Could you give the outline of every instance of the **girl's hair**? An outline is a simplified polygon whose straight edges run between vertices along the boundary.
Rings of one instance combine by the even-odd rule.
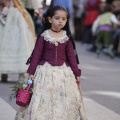
[[[49,23],[48,18],[49,17],[53,17],[55,15],[56,11],[61,10],[61,11],[65,11],[67,15],[67,20],[66,25],[61,29],[66,31],[69,38],[72,39],[72,38],[69,26],[69,18],[68,13],[66,9],[64,7],[60,6],[56,5],[58,6],[56,6],[49,8],[43,16],[42,25],[43,23],[43,31],[42,32],[46,30],[51,28],[51,23]]]
[[[57,5],[57,6],[52,7],[47,10],[43,16],[42,23],[43,28],[41,32],[38,36],[37,39],[38,39],[41,34],[42,33],[46,30],[51,28],[51,23],[49,23],[48,18],[49,17],[53,17],[54,16],[56,11],[61,10],[61,11],[65,11],[67,15],[67,20],[66,25],[61,29],[64,30],[65,30],[67,34],[67,35],[72,42],[74,50],[76,51],[75,43],[74,42],[70,31],[69,24],[69,18],[68,13],[66,9],[64,7],[60,6]],[[33,51],[30,57],[29,57],[26,63],[28,65],[31,61],[33,53]],[[79,65],[79,61],[77,53],[75,51],[76,55],[76,60]]]

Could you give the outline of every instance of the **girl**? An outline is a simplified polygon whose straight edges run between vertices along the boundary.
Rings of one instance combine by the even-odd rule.
[[[83,109],[83,105],[81,102],[81,97],[78,90],[76,82],[80,85],[80,80],[81,70],[79,70],[75,56],[74,50],[73,48],[72,41],[70,38],[70,34],[68,26],[68,14],[66,10],[66,9],[61,6],[56,6],[54,7],[49,9],[44,16],[43,23],[44,28],[44,32],[40,35],[36,43],[31,61],[30,65],[27,71],[30,79],[34,80],[34,91],[30,104],[26,107],[25,108],[21,107],[17,113],[15,120],[87,120],[86,115],[85,117],[85,112],[81,112],[82,107]]]

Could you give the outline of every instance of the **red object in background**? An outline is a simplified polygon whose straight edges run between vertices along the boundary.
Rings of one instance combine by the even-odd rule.
[[[94,20],[95,21],[99,14],[99,5],[101,1],[99,0],[88,0],[87,3],[87,14],[85,18],[84,23],[85,26],[89,26],[93,24]],[[93,5],[94,2],[95,5]]]

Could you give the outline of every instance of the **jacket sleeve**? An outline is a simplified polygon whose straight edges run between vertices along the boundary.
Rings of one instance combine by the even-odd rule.
[[[81,71],[78,67],[77,61],[76,60],[75,53],[73,47],[72,42],[70,39],[67,44],[66,51],[67,62],[68,62],[75,76],[77,77],[81,75]]]
[[[41,36],[40,36],[36,43],[33,54],[31,61],[31,62],[28,68],[27,73],[34,75],[35,72],[38,64],[39,64],[39,62],[42,56],[44,44],[44,38]]]

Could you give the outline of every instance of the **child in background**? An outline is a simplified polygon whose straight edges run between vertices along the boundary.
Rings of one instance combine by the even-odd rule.
[[[85,112],[81,113],[81,109],[83,105],[80,100],[82,96],[79,93],[78,87],[77,84],[79,85],[80,84],[80,80],[81,70],[79,70],[76,59],[72,43],[71,35],[69,30],[68,19],[68,14],[66,9],[61,6],[56,6],[54,7],[47,10],[47,11],[43,17],[43,21],[44,31],[39,37],[37,41],[34,49],[32,58],[30,64],[30,65],[27,71],[28,74],[30,79],[34,80],[34,92],[31,99],[30,104],[26,107],[20,107],[19,111],[17,113],[15,120],[87,120]]]
[[[106,47],[103,50],[103,52],[107,53],[112,59],[114,57],[113,50],[113,29],[112,25],[113,23],[117,25],[120,25],[120,23],[117,19],[115,15],[111,12],[111,8],[110,5],[106,5],[105,9],[103,14],[99,15],[97,19],[95,21],[92,27],[92,31],[94,36],[96,32],[96,30],[99,26],[99,32],[97,36],[96,41],[97,50],[96,52],[98,55],[99,57],[99,53],[100,54],[103,47]]]

